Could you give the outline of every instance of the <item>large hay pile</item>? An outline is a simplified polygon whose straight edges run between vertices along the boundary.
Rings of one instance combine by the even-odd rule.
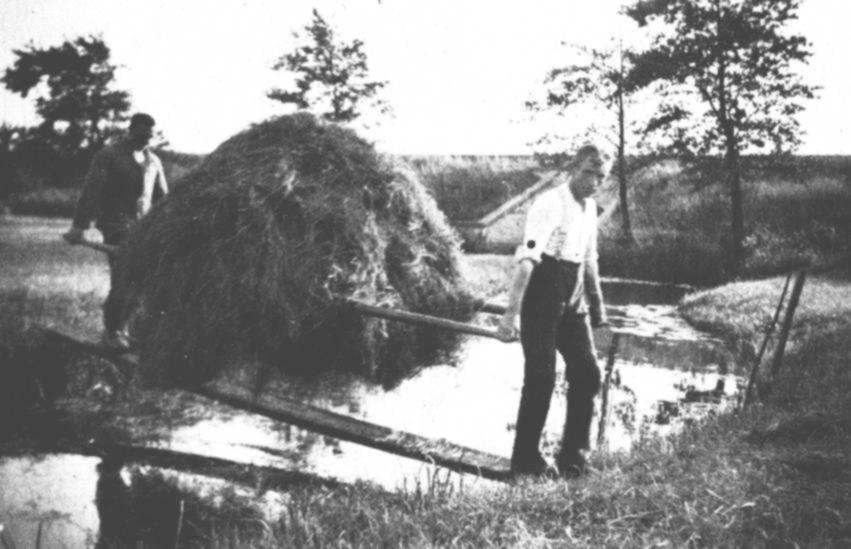
[[[288,374],[312,377],[328,371],[347,371],[390,386],[404,376],[417,361],[440,344],[446,333],[362,317],[341,304],[349,296],[378,304],[461,319],[470,317],[471,300],[460,284],[458,265],[459,242],[433,200],[411,172],[379,158],[372,146],[348,130],[320,122],[303,113],[258,124],[226,141],[134,228],[119,257],[128,303],[143,303],[136,330],[144,372],[149,380],[166,385],[199,383],[243,361],[255,359],[279,367]]]

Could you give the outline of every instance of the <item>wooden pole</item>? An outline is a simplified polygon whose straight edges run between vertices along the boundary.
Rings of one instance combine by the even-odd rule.
[[[371,305],[353,299],[349,299],[345,302],[355,310],[365,315],[415,324],[436,327],[473,335],[488,337],[504,341],[497,334],[497,330],[482,327],[472,324],[465,323],[419,313],[415,313]],[[502,315],[505,311],[505,306],[499,304],[478,300],[473,303],[478,312]],[[620,329],[616,326],[609,325],[605,328],[613,333],[631,333],[627,330]]]
[[[294,425],[310,431],[395,454],[442,466],[456,471],[470,473],[497,480],[504,480],[510,477],[510,462],[505,458],[461,446],[442,439],[432,439],[393,429],[281,396],[274,391],[257,391],[253,380],[240,379],[218,378],[200,386],[183,386],[183,390],[214,400],[237,409],[264,416],[270,419]],[[61,333],[46,329],[42,330],[71,345],[75,345],[82,350],[93,352],[122,366],[132,366],[138,369],[138,358],[131,354],[119,355],[105,351],[101,346],[76,339]],[[143,450],[134,450],[132,455],[135,461],[153,452],[157,456],[155,449],[147,448]],[[76,418],[74,424],[93,425],[83,413],[75,410]],[[0,440],[0,456],[3,452],[7,440]],[[56,445],[56,437],[52,437],[47,443]],[[83,441],[89,440],[89,435],[83,433]]]
[[[440,328],[462,333],[487,337],[503,341],[496,330],[465,323],[428,315],[370,305],[359,301],[350,299],[346,302],[355,310],[365,315],[413,324]]]
[[[613,332],[611,341],[607,358],[605,378],[603,386],[603,390],[601,400],[600,416],[598,426],[597,447],[602,447],[605,441],[605,433],[609,390],[613,373],[614,366],[617,349],[619,345],[620,334],[617,332]]]
[[[774,377],[777,373],[781,365],[786,345],[791,328],[795,311],[797,307],[806,277],[806,269],[802,269],[797,276],[790,297],[782,325],[777,347],[772,362],[771,376]]]
[[[78,244],[98,251],[99,251],[111,256],[117,254],[118,250],[118,246],[95,242],[88,240],[83,240]]]
[[[748,384],[746,389],[742,406],[746,407],[752,399],[752,393],[758,373],[769,339],[773,332],[779,318],[784,302],[793,274],[791,272],[787,277],[772,320],[767,330],[755,361],[750,373]]]
[[[492,314],[499,315],[503,315],[508,307],[497,303],[486,301],[482,299],[476,299],[473,304],[473,305],[477,312],[487,313]]]
[[[369,447],[386,452],[442,466],[455,471],[469,473],[496,480],[506,480],[510,475],[510,463],[508,459],[457,445],[444,439],[432,439],[382,426],[315,406],[287,399],[271,391],[256,392],[254,388],[237,380],[217,379],[198,387],[186,388],[192,392],[232,407],[263,416],[276,421],[292,424],[307,430]]]

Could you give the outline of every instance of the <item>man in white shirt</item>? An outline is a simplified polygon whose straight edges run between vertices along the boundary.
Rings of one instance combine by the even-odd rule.
[[[561,476],[572,479],[585,471],[584,451],[589,448],[593,400],[600,386],[600,373],[590,327],[602,327],[606,322],[598,271],[597,240],[597,205],[591,197],[606,175],[606,160],[597,145],[584,145],[564,168],[567,173],[563,184],[540,195],[528,212],[523,242],[517,252],[517,269],[509,291],[509,304],[497,330],[506,342],[517,338],[517,319],[521,321],[519,333],[525,356],[524,378],[511,463],[512,473],[516,475],[545,475],[550,467],[540,453],[539,444],[555,383],[556,349],[565,360],[568,386],[566,421],[556,465]]]

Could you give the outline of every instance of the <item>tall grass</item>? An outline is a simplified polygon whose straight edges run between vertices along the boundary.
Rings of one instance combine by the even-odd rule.
[[[533,157],[525,156],[405,156],[401,157],[414,168],[421,180],[432,193],[440,207],[451,222],[476,220],[495,209],[536,182],[538,178],[535,172],[539,167]]]
[[[718,171],[688,172],[673,160],[647,167],[636,174],[631,183],[631,212],[636,242],[629,247],[620,241],[619,215],[611,216],[601,229],[601,268],[604,274],[690,283],[700,285],[714,285],[729,279],[728,257],[731,210],[728,190]],[[749,178],[743,183],[746,254],[743,271],[738,274],[744,277],[765,276],[805,264],[823,265],[851,255],[851,187],[846,159],[840,157],[823,165],[812,159],[801,160],[804,167],[780,171],[772,164],[762,165],[752,158],[745,171]]]

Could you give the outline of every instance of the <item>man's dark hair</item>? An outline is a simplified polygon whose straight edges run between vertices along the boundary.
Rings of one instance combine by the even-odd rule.
[[[150,115],[145,113],[136,113],[131,117],[130,122],[130,127],[144,126],[152,128],[155,126],[155,122],[154,118]]]

